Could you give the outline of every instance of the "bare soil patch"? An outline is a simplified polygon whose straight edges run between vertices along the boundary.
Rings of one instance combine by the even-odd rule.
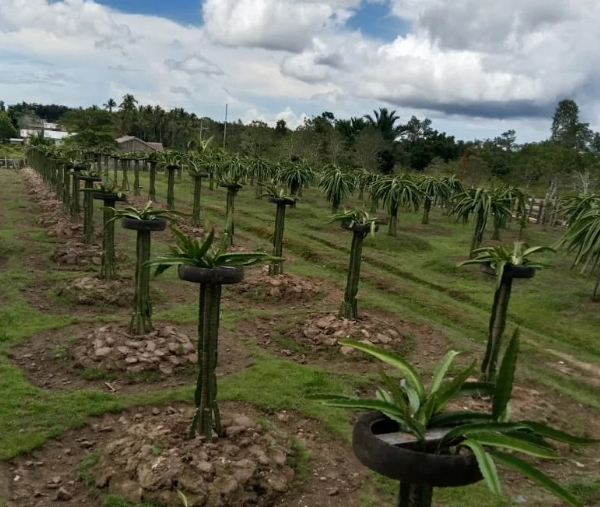
[[[156,334],[142,337],[130,337],[117,325],[79,325],[46,331],[38,334],[20,344],[11,350],[11,360],[24,370],[30,382],[43,388],[76,389],[93,389],[114,392],[145,392],[182,385],[192,385],[197,374],[196,359],[190,347],[195,348],[196,326],[171,325],[163,323],[155,323]],[[223,376],[243,369],[253,364],[253,359],[247,347],[226,330],[221,329],[219,339],[219,357],[217,376]],[[180,341],[186,336],[185,345]]]
[[[354,507],[360,504],[360,491],[365,483],[365,470],[354,457],[348,444],[324,432],[319,422],[285,412],[269,415],[245,405],[224,402],[220,407],[230,436],[217,439],[211,444],[203,443],[201,439],[186,440],[187,426],[191,420],[192,408],[186,405],[155,408],[145,407],[93,418],[82,428],[68,432],[60,438],[48,441],[44,446],[28,454],[0,464],[1,483],[6,484],[6,507],[46,507],[63,503],[93,507],[99,507],[102,502],[98,492],[114,491],[134,499],[167,501],[172,506],[181,505],[175,489],[182,489],[190,501],[190,506],[203,505],[205,500],[214,499],[209,505],[261,506]],[[309,460],[303,459],[298,452],[299,445],[310,454]]]

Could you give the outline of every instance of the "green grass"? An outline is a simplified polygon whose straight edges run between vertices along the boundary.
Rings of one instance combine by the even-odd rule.
[[[80,390],[47,391],[32,386],[8,358],[12,347],[39,332],[82,322],[126,321],[127,313],[89,317],[41,312],[31,305],[21,290],[39,282],[53,284],[83,275],[75,272],[34,269],[26,261],[28,256],[48,257],[57,243],[38,226],[22,223],[23,208],[31,206],[17,172],[8,172],[0,190],[0,210],[3,217],[0,241],[0,459],[11,458],[41,445],[46,439],[83,425],[88,417],[138,405],[192,401],[193,385],[173,390],[156,389],[146,395],[126,395]],[[400,213],[398,238],[387,237],[385,230],[365,241],[359,301],[360,309],[388,311],[411,325],[425,324],[443,332],[449,346],[480,357],[485,342],[494,281],[474,269],[455,266],[467,254],[471,229],[432,211],[430,227],[420,225],[420,214]],[[570,258],[543,254],[539,260],[551,265],[530,281],[515,283],[509,314],[509,329],[519,324],[523,329],[523,348],[518,379],[545,391],[560,393],[585,407],[571,425],[585,433],[588,420],[599,416],[598,389],[583,378],[570,378],[544,365],[554,357],[545,350],[550,348],[600,367],[600,347],[596,344],[600,322],[600,306],[589,301],[594,280],[570,270]],[[373,375],[340,374],[278,358],[257,347],[255,337],[238,329],[240,320],[267,316],[285,322],[291,312],[273,313],[251,298],[243,308],[225,304],[221,325],[246,344],[254,357],[253,366],[219,379],[219,399],[250,403],[268,413],[287,409],[318,420],[323,429],[349,439],[351,427],[350,414],[307,400],[308,395],[326,392],[352,394],[373,382]],[[314,187],[305,191],[301,201],[287,212],[284,253],[288,273],[325,278],[342,290],[346,279],[350,236],[334,224],[328,225],[329,208]],[[275,210],[264,200],[255,200],[253,188],[245,188],[237,195],[235,220],[238,237],[250,248],[270,251]],[[178,281],[176,270],[171,270],[152,282],[157,295],[155,319],[188,325],[197,322],[197,287]],[[463,488],[436,491],[435,504],[445,507],[503,507],[512,505],[510,498],[491,498],[483,484]],[[360,493],[362,507],[393,505],[398,485],[371,474],[366,486]],[[585,501],[598,501],[600,478],[594,470],[579,471],[568,487]],[[203,188],[203,197],[207,219],[221,228],[225,209],[225,191]],[[118,252],[127,254],[129,262],[119,265],[119,273],[131,276],[136,235],[117,227],[116,241]],[[292,462],[300,482],[312,474],[310,454],[296,441]],[[186,178],[176,184],[176,206],[183,211],[191,211],[192,187]],[[532,225],[526,232],[530,244],[553,244],[560,232],[544,231]],[[524,496],[528,505],[539,505],[536,490],[521,482],[511,487],[511,497]],[[419,360],[420,336],[405,335],[407,351],[413,359]],[[153,236],[153,256],[168,251],[167,233]],[[87,369],[83,376],[91,380],[112,380],[111,372]],[[159,206],[166,202],[166,181],[160,174],[157,185]],[[104,498],[107,507],[137,507],[117,497]],[[278,334],[278,345],[300,352],[298,344]],[[93,458],[84,458],[79,473],[85,475]],[[66,342],[55,349],[59,360],[66,355]],[[182,297],[174,302],[167,297],[175,288]],[[60,298],[51,298],[51,304],[69,306]],[[504,237],[511,240],[516,231],[504,231]],[[318,308],[337,311],[337,301],[329,307]],[[147,175],[142,175],[142,186],[147,189]],[[136,378],[153,383],[156,378]],[[98,211],[95,226],[101,227]],[[295,314],[306,311],[299,306]]]

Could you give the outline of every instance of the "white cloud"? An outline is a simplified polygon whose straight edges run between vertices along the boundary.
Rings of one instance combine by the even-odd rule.
[[[506,130],[511,121],[533,137],[540,128],[539,116],[548,115],[558,99],[568,96],[579,101],[583,118],[598,128],[600,68],[596,65],[600,18],[600,3],[595,0],[510,0],[494,5],[476,0],[389,0],[394,13],[410,21],[412,28],[409,34],[384,43],[345,28],[343,22],[367,0],[206,0],[204,4],[205,27],[184,26],[160,17],[120,13],[88,0],[0,0],[0,98],[9,103],[23,100],[65,103],[69,105],[101,104],[109,98],[132,92],[140,102],[190,109],[199,114],[220,117],[225,103],[230,103],[230,117],[271,122],[282,116],[292,127],[302,123],[304,115],[330,110],[338,116],[360,115],[381,105],[392,104],[404,119],[412,114],[427,115],[460,135],[473,136],[494,126]],[[505,120],[480,120],[475,117],[512,118]]]
[[[206,0],[203,6],[203,13],[207,31],[215,41],[225,45],[255,47],[296,52],[302,50],[310,43],[312,36],[324,28],[339,26],[351,15],[350,8],[358,7],[362,0],[337,0],[329,1],[307,0]]]

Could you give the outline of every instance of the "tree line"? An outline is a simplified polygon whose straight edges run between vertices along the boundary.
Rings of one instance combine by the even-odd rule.
[[[168,149],[186,151],[199,146],[207,139],[213,138],[212,147],[222,147],[229,152],[261,157],[270,160],[301,159],[316,167],[331,165],[385,174],[409,170],[448,175],[457,173],[467,184],[477,185],[496,180],[556,195],[559,188],[569,188],[588,193],[600,178],[600,134],[592,131],[589,125],[580,121],[579,108],[574,100],[564,99],[557,105],[547,139],[540,142],[517,144],[515,130],[509,130],[492,139],[464,141],[434,129],[430,118],[420,119],[414,116],[404,123],[394,110],[382,108],[364,116],[347,119],[337,118],[329,110],[306,120],[294,131],[281,119],[273,128],[260,120],[245,124],[238,120],[227,124],[177,108],[168,111],[159,106],[140,105],[133,95],[127,94],[118,102],[111,98],[102,107],[72,108],[54,104],[47,105],[22,103],[6,107],[0,100],[0,137],[4,140],[17,134],[16,129],[35,118],[62,124],[70,131],[76,133],[68,142],[74,146],[89,149],[108,149],[116,147],[115,140],[119,136],[132,135],[149,142],[160,142]]]

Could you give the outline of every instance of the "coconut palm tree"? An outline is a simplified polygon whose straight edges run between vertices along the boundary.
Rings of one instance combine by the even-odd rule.
[[[374,111],[373,116],[369,115],[365,115],[364,117],[368,124],[374,127],[380,131],[384,139],[391,142],[395,141],[399,137],[402,132],[402,127],[395,124],[400,120],[400,119],[395,110],[390,112],[387,108],[380,108],[379,111]]]
[[[387,209],[390,216],[388,231],[388,235],[393,236],[397,236],[397,220],[400,207],[417,210],[422,196],[422,192],[413,179],[406,175],[385,177],[379,179],[373,184],[372,195],[373,199],[382,200]]]
[[[109,98],[107,102],[104,105],[103,103],[103,107],[111,113],[112,113],[113,109],[117,107],[117,104],[114,99],[110,98]]]
[[[452,192],[445,179],[427,175],[423,175],[416,181],[423,195],[423,205],[424,211],[422,219],[422,224],[426,225],[429,224],[429,215],[433,203],[442,202],[450,198]]]
[[[343,200],[348,197],[352,193],[354,186],[354,176],[349,172],[345,172],[335,165],[325,167],[318,186],[325,192],[327,202],[331,203],[332,209],[332,214],[336,214]]]

